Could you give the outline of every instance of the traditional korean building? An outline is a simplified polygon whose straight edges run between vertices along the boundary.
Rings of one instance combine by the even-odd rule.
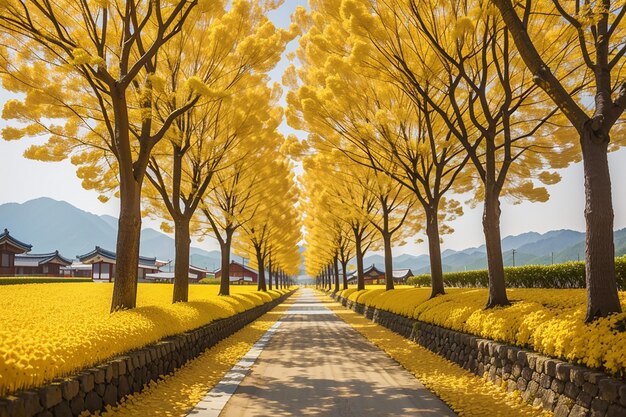
[[[364,270],[364,282],[366,285],[377,284],[385,284],[385,271],[378,269],[374,264]],[[406,280],[413,275],[412,271],[409,269],[399,269],[392,272],[394,284],[406,284]],[[357,284],[357,271],[352,271],[348,276],[348,284]]]
[[[91,276],[93,280],[102,281],[112,281],[115,275],[116,253],[96,246],[94,250],[83,255],[78,255],[78,260],[84,264],[91,264]],[[160,272],[159,267],[165,264],[155,258],[140,256],[138,267],[138,280],[145,281],[146,274],[150,274]]]
[[[415,276],[414,275],[411,270],[412,269],[399,269],[397,270],[393,270],[393,278],[394,284],[405,284],[407,283],[407,279],[413,276]]]
[[[4,232],[0,236],[0,275],[13,276],[16,274],[15,263],[15,256],[18,254],[23,254],[31,251],[32,245],[27,244],[20,241],[11,236],[8,230],[4,228]]]
[[[174,282],[175,272],[157,272],[155,273],[150,273],[146,274],[145,279],[146,281],[159,282]],[[190,283],[196,283],[200,280],[207,277],[209,271],[205,269],[191,265],[190,264],[188,278]]]
[[[258,273],[257,271],[235,261],[231,261],[229,275],[230,283],[235,284],[254,284],[258,282]],[[215,278],[221,279],[221,269],[215,272]]]
[[[15,275],[20,276],[26,275],[37,276],[62,276],[61,267],[66,267],[72,264],[72,260],[66,258],[60,255],[58,251],[45,254],[15,254]]]

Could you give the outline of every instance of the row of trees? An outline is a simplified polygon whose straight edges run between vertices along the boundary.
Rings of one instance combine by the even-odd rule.
[[[0,5],[0,67],[5,88],[16,95],[4,105],[3,117],[14,122],[2,132],[6,140],[47,135],[46,143],[29,147],[25,156],[45,161],[71,159],[85,188],[98,190],[103,201],[114,195],[120,199],[116,276],[111,310],[135,307],[137,288],[137,269],[142,212],[165,219],[165,227],[175,232],[176,262],[173,302],[187,301],[190,236],[211,234],[217,238],[222,252],[222,279],[220,294],[229,295],[229,259],[234,236],[259,248],[260,288],[265,289],[263,265],[268,264],[276,277],[297,273],[299,232],[291,167],[279,151],[284,139],[276,130],[284,115],[277,101],[282,93],[278,86],[268,87],[268,72],[276,65],[287,43],[299,33],[295,26],[287,30],[277,29],[265,15],[277,5],[273,1],[237,0],[232,2],[199,0],[162,1],[158,0],[80,0],[76,1],[10,0]]]
[[[401,243],[403,230],[413,233],[424,224],[430,255],[433,296],[443,293],[440,235],[451,231],[446,223],[463,212],[452,196],[473,190],[473,204],[484,203],[483,220],[489,271],[489,307],[508,304],[504,276],[500,230],[500,199],[507,198],[517,201],[546,201],[549,196],[544,186],[561,180],[554,170],[584,160],[587,228],[586,269],[588,297],[587,320],[620,311],[614,270],[613,219],[607,152],[621,143],[609,139],[626,107],[624,2],[549,1],[512,3],[508,0],[395,1],[336,0],[312,2],[310,15],[300,15],[299,23],[305,31],[297,57],[302,68],[291,67],[284,80],[289,87],[287,118],[291,126],[310,132],[307,144],[318,155],[305,155],[304,167],[311,172],[306,200],[314,217],[336,219],[335,223],[308,221],[308,244],[314,243],[306,268],[316,276],[339,255],[343,235],[356,249],[356,235],[343,232],[356,219],[376,229],[385,248],[387,288],[391,288],[391,252],[386,241],[396,232]],[[384,218],[385,212],[411,224],[402,228]],[[334,172],[326,181],[320,174],[319,166]]]

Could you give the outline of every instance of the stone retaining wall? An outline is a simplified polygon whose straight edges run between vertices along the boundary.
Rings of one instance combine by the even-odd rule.
[[[626,381],[613,378],[602,372],[573,364],[522,349],[422,322],[392,313],[363,305],[332,294],[343,305],[436,353],[472,372],[480,376],[486,375],[494,384],[502,386],[510,392],[517,390],[525,401],[536,406],[540,405],[546,410],[554,412],[555,417],[626,417]]]
[[[140,392],[146,384],[172,372],[220,341],[236,332],[282,302],[294,292],[290,292],[274,300],[231,317],[219,320],[194,330],[167,338],[138,350],[132,351],[70,377],[60,378],[41,388],[18,392],[6,397],[0,397],[0,417],[67,417],[78,416],[84,411],[94,412],[99,410],[103,411],[106,406],[114,405],[128,395]]]

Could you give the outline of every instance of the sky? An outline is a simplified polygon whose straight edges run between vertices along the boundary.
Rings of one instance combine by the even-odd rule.
[[[75,168],[69,161],[57,162],[44,162],[28,160],[21,155],[31,144],[44,142],[43,138],[39,140],[26,139],[8,142],[0,139],[0,204],[11,202],[21,203],[39,197],[47,197],[66,201],[79,208],[99,215],[106,214],[118,217],[119,201],[113,198],[106,204],[101,203],[94,191],[84,190],[75,174]],[[547,203],[523,203],[514,205],[504,200],[502,204],[501,233],[503,237],[531,231],[542,232],[561,229],[584,231],[584,193],[582,164],[578,163],[558,172],[562,175],[562,182],[548,188],[551,197]],[[464,210],[465,214],[450,224],[456,231],[451,235],[444,236],[443,249],[461,249],[482,245],[484,241],[481,219],[482,211],[481,205],[473,209],[465,204]],[[616,230],[626,227],[626,188],[620,180],[626,177],[626,148],[609,154]],[[278,10],[271,13],[270,17],[278,27],[287,27],[290,22],[290,16],[298,5],[306,6],[306,0],[287,0]],[[426,243],[417,244],[409,242],[404,246],[394,249],[394,255],[406,253],[417,254],[428,253]],[[285,57],[270,74],[274,82],[280,82],[282,74],[289,63]],[[210,250],[219,248],[213,238],[194,245]],[[305,132],[296,132],[284,123],[279,129],[285,134],[294,133],[301,138],[305,137]],[[143,226],[158,229],[161,221],[157,219],[144,219]],[[0,90],[0,106],[4,105],[9,95]],[[285,53],[297,49],[297,40],[289,44]],[[469,200],[470,195],[455,196],[462,202]],[[0,128],[6,125],[6,121],[0,120]]]

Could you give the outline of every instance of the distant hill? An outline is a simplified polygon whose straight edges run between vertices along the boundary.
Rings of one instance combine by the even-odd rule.
[[[515,250],[515,265],[544,264],[559,263],[584,259],[585,243],[585,233],[569,230],[557,230],[544,233],[530,232],[515,236],[507,236],[502,240],[503,254],[505,266],[513,266],[513,250]],[[486,246],[481,246],[457,251],[448,249],[442,252],[442,260],[444,272],[483,269],[487,267],[486,252]],[[429,273],[430,268],[428,255],[415,256],[407,254],[394,257],[394,269],[409,268],[416,274]],[[626,254],[626,228],[614,232],[615,250],[616,257]],[[382,256],[375,254],[364,258],[365,267],[374,264],[380,268],[384,268],[384,260]]]
[[[67,257],[74,258],[91,250],[97,245],[115,251],[117,234],[117,218],[107,215],[99,216],[79,209],[68,203],[48,198],[38,198],[21,204],[9,203],[0,205],[0,230],[9,229],[12,235],[18,239],[33,245],[32,253],[59,250],[61,254]],[[174,239],[158,230],[147,228],[142,230],[140,249],[142,255],[159,258],[166,261],[175,258]],[[192,264],[212,270],[219,268],[220,256],[219,251],[208,251],[198,248],[192,247],[190,259]]]
[[[79,209],[69,203],[48,198],[38,198],[21,204],[9,203],[0,205],[0,231],[7,227],[15,237],[27,243],[33,244],[33,253],[59,250],[62,255],[73,258],[91,250],[97,245],[114,251],[117,233],[117,218],[105,215],[99,216]],[[515,264],[519,266],[530,264],[550,264],[554,256],[554,263],[578,260],[584,258],[584,233],[570,230],[557,230],[544,233],[530,232],[504,238],[502,243],[505,266],[513,265],[513,249],[515,249]],[[486,268],[486,249],[484,245],[459,251],[445,250],[442,254],[443,268],[445,272],[479,269]],[[175,259],[174,238],[156,230],[147,228],[142,230],[140,251],[142,255],[156,257],[163,260]],[[418,255],[403,254],[394,258],[394,269],[409,268],[416,274],[425,273],[430,271],[428,255]],[[190,260],[192,264],[212,270],[219,269],[221,257],[219,251],[208,251],[192,246],[190,253]],[[615,232],[616,257],[626,254],[626,228]],[[364,257],[365,268],[375,263],[379,268],[384,268],[384,258],[378,254]],[[301,255],[304,249],[300,248]]]

